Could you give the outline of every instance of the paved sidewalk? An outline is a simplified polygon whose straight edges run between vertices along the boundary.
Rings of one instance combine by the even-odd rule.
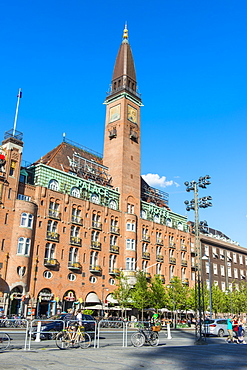
[[[235,369],[242,370],[247,369],[247,346],[241,345],[227,344],[223,338],[210,338],[207,345],[194,345],[194,339],[192,335],[177,332],[172,334],[174,339],[168,340],[162,339],[161,344],[157,347],[146,346],[139,348],[135,348],[131,346],[124,348],[114,345],[106,345],[102,348],[96,349],[92,347],[84,350],[78,349],[60,350],[54,347],[42,347],[42,342],[37,350],[26,351],[12,349],[7,352],[0,353],[0,369],[5,370],[15,369],[22,370],[66,370],[70,369],[97,370],[108,370],[111,368],[118,370],[135,370],[139,369],[152,370],[180,370],[200,369],[204,370],[219,369],[229,370]]]

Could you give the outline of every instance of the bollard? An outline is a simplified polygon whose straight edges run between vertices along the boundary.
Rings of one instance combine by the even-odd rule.
[[[167,339],[172,339],[170,328],[170,324],[168,322],[167,324]]]
[[[41,325],[41,321],[38,321],[37,330],[35,342],[40,342],[41,341],[40,338]]]

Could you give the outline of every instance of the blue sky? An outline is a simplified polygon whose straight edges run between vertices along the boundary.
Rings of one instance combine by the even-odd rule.
[[[104,100],[110,83],[116,55],[121,42],[124,23],[128,20],[129,38],[135,60],[138,83],[144,105],[142,109],[142,175],[151,174],[152,185],[170,193],[170,206],[175,213],[186,214],[184,200],[191,199],[192,194],[185,192],[184,182],[209,174],[212,182],[208,189],[200,191],[200,196],[212,195],[213,207],[200,211],[200,220],[206,219],[210,226],[220,230],[243,246],[247,246],[246,232],[247,226],[246,188],[247,178],[246,168],[247,76],[246,20],[247,16],[247,1],[208,0],[203,2],[191,0],[131,1],[127,0],[123,2],[95,0],[91,2],[79,0],[62,1],[52,0],[39,2],[28,0],[19,1],[14,0],[0,4],[1,44],[0,135],[12,128],[13,124],[18,88],[22,87],[23,95],[20,106],[17,129],[24,133],[25,146],[23,159],[31,163],[60,143],[64,131],[68,138],[99,152],[103,152],[103,139],[105,112]],[[194,215],[191,211],[188,216],[192,220]]]

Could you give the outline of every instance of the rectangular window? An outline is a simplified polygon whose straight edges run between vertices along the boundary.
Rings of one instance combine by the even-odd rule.
[[[212,251],[213,255],[213,258],[218,258],[217,250],[216,247],[213,247]]]
[[[234,278],[238,278],[238,269],[236,268],[234,268]]]
[[[236,263],[237,263],[237,257],[236,253],[233,253],[233,262]]]
[[[243,256],[241,255],[239,255],[239,263],[242,264],[243,264]]]
[[[224,293],[226,289],[226,285],[225,282],[222,282],[222,290]]]
[[[133,258],[127,257],[126,260],[126,270],[133,270],[131,271],[135,270],[135,258]]]
[[[133,239],[127,239],[126,242],[126,249],[129,250],[135,250],[135,240]]]
[[[209,256],[209,246],[206,245],[204,246],[205,250],[204,252],[206,256]]]
[[[194,281],[195,281],[195,272],[191,272],[191,280]]]
[[[214,275],[217,275],[218,273],[218,265],[217,264],[213,264],[213,267]]]
[[[226,266],[222,265],[220,267],[221,272],[221,276],[225,276],[225,267]]]
[[[228,266],[227,269],[228,277],[232,277],[232,273],[231,266]]]

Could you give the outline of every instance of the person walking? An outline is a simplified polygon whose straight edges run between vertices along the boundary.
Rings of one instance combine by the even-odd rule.
[[[76,318],[78,321],[80,326],[82,326],[82,313],[80,309],[78,309],[77,313]]]
[[[239,317],[238,322],[238,343],[240,344],[244,343],[243,330],[243,319],[242,321],[241,317]]]
[[[235,315],[232,322],[233,327],[233,331],[234,337],[233,335],[234,342],[238,343],[238,319]]]
[[[232,323],[233,319],[232,315],[230,315],[227,320],[227,326],[228,336],[226,340],[228,343],[233,342],[234,342],[233,337],[233,327]]]

